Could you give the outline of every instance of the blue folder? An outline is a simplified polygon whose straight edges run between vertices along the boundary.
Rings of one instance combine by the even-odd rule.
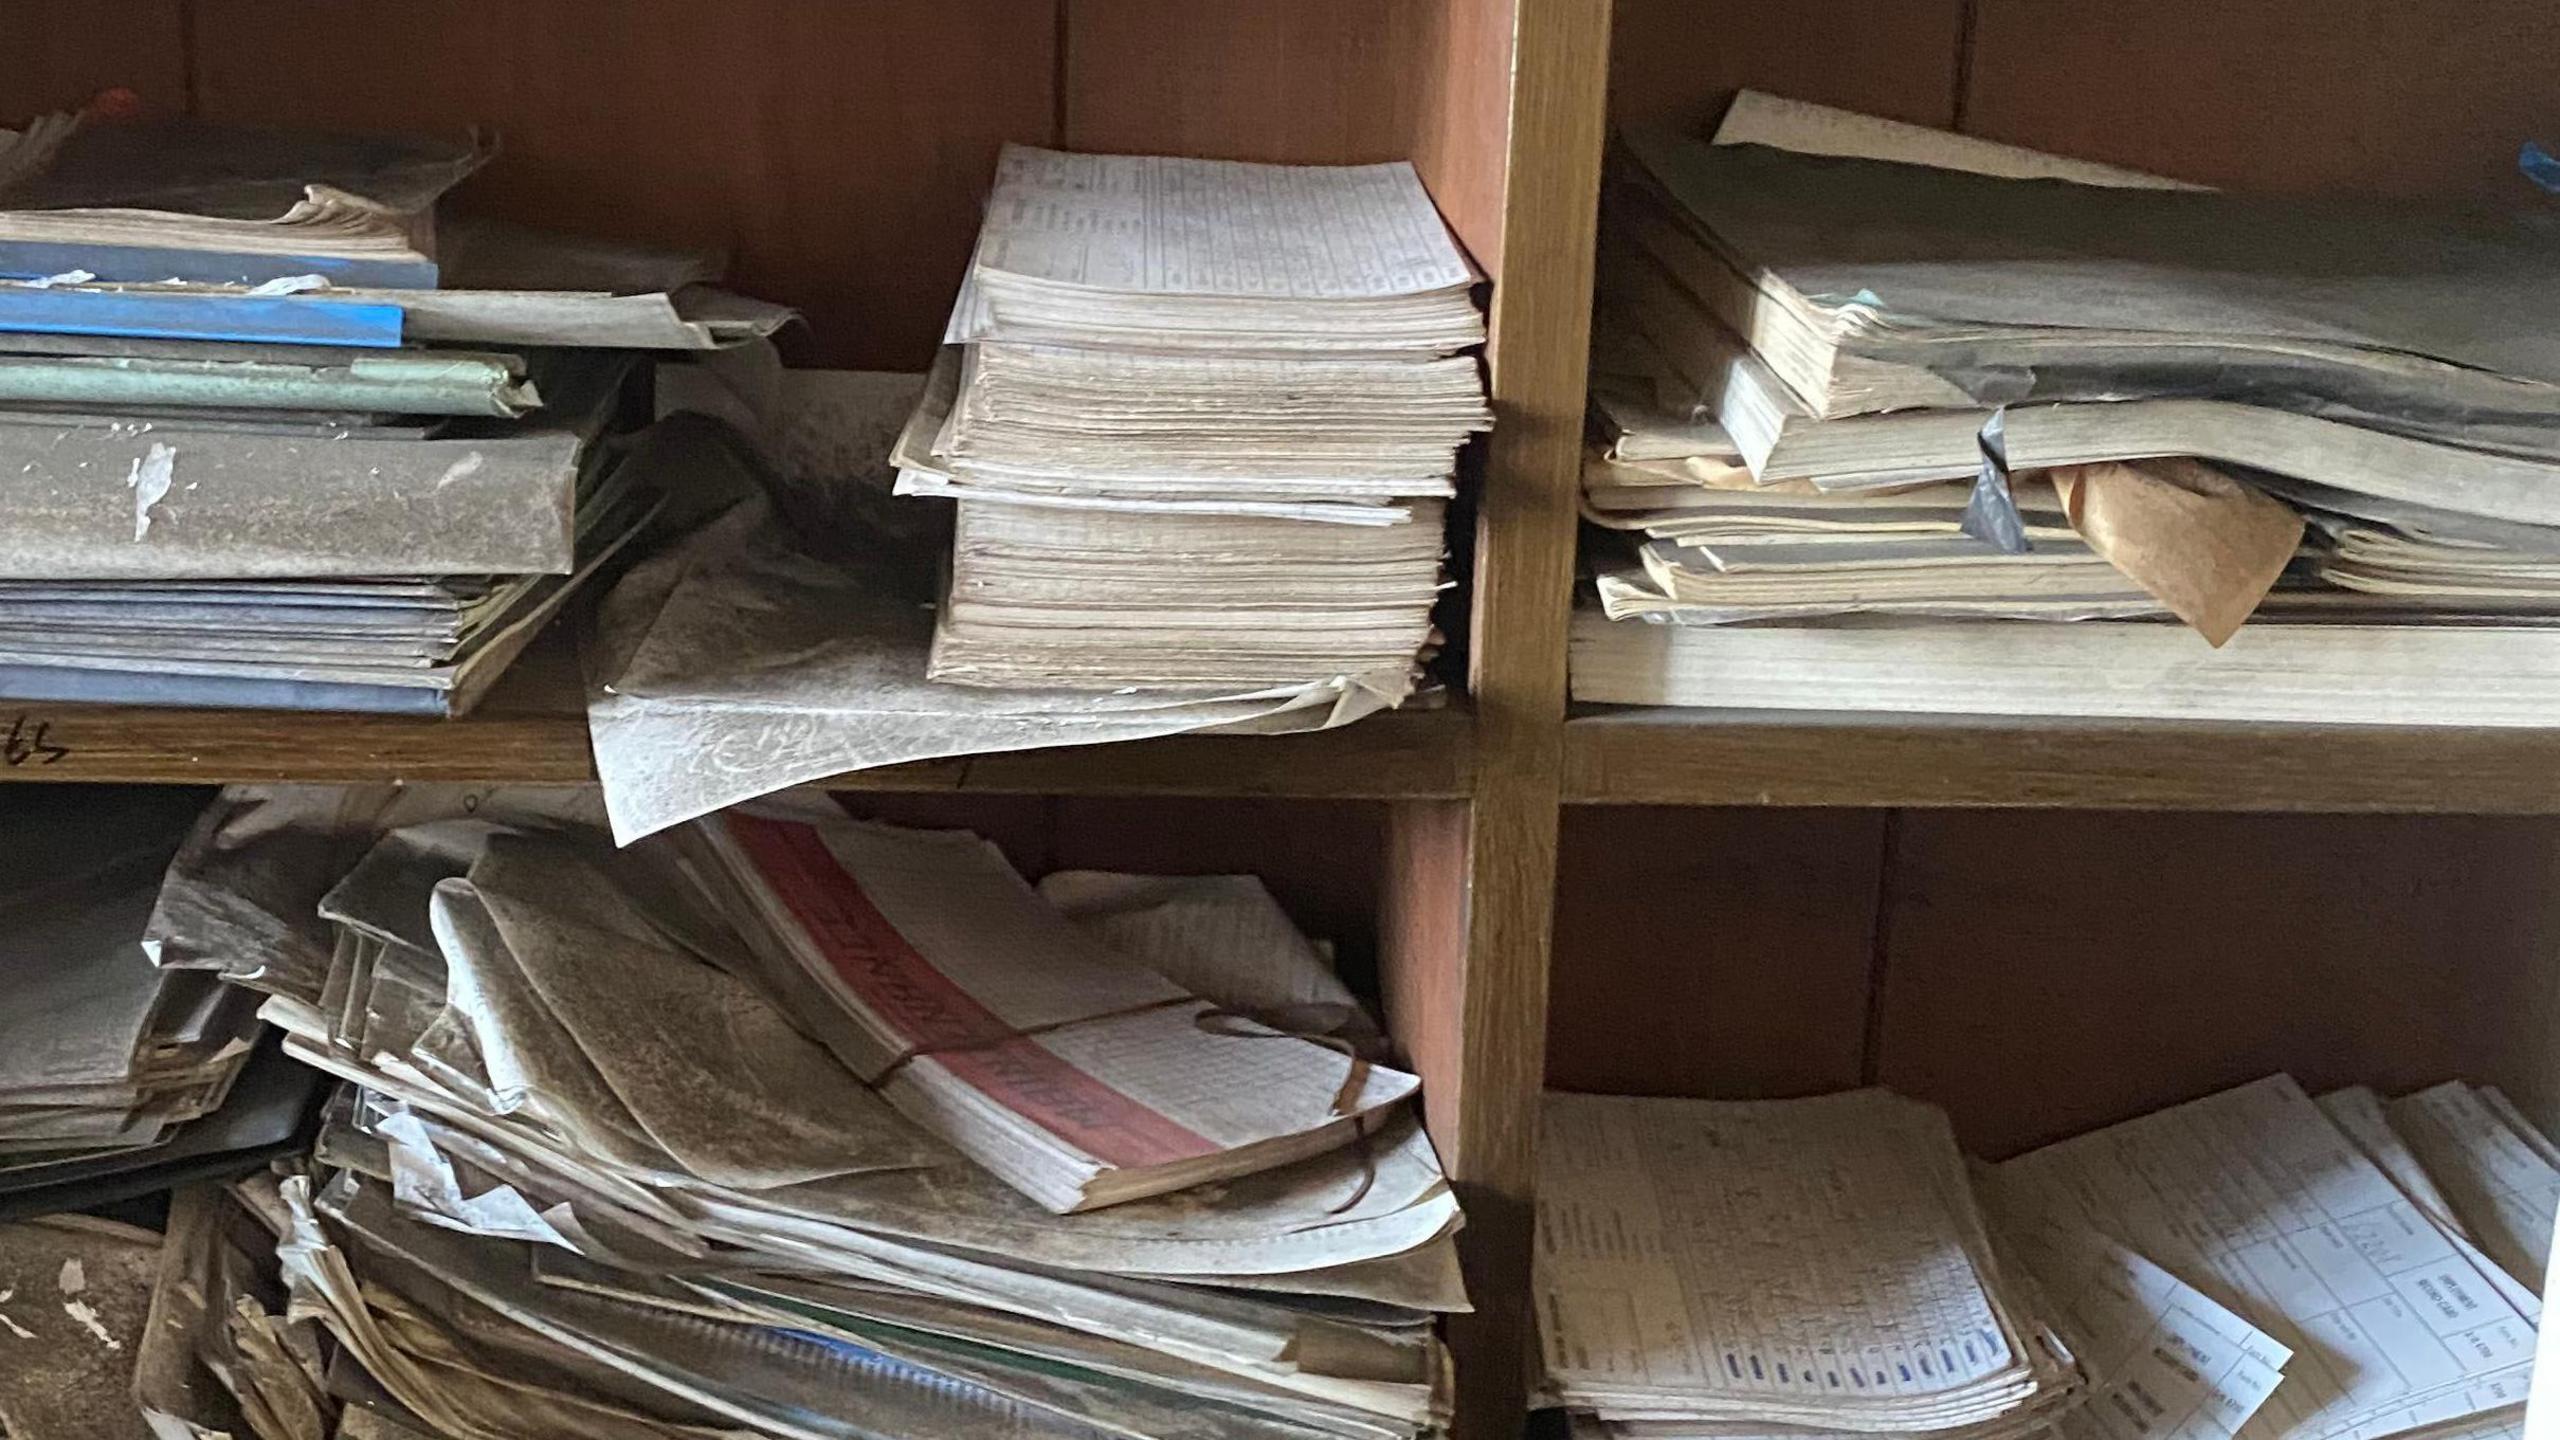
[[[159,291],[120,291],[0,285],[0,331],[154,339],[229,341],[396,349],[402,342],[404,313],[397,304],[347,301],[311,296],[260,296]]]

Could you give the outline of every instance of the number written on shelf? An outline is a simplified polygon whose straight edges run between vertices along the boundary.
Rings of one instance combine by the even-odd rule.
[[[72,753],[70,748],[53,738],[50,721],[32,717],[22,712],[11,718],[5,738],[0,740],[0,763],[12,768],[31,765],[49,766],[60,762]]]

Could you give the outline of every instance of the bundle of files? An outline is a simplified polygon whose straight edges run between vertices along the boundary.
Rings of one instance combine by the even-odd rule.
[[[763,408],[689,390],[697,366],[668,366],[660,371],[659,404],[679,410],[657,427],[690,497],[714,512],[638,561],[604,593],[582,653],[588,678],[588,723],[606,811],[616,838],[627,842],[756,797],[866,769],[908,762],[1199,732],[1291,734],[1356,722],[1391,700],[1347,678],[1323,684],[1121,692],[1036,685],[997,688],[936,682],[928,672],[950,532],[948,509],[892,497],[885,438],[871,445],[883,401],[896,403],[890,433],[905,419],[924,377],[773,369],[774,392]]]
[[[264,989],[291,1056],[347,1081],[321,1132],[317,1170],[277,1186],[293,1314],[319,1318],[342,1362],[325,1369],[329,1398],[428,1433],[462,1437],[563,1433],[967,1436],[1422,1435],[1446,1417],[1448,1376],[1432,1320],[1465,1304],[1452,1245],[1459,1211],[1409,1105],[1414,1079],[1373,1060],[1350,998],[1259,886],[1065,874],[1035,890],[977,837],[861,824],[814,805],[728,815],[625,852],[534,795],[474,794],[469,814],[420,819],[419,802],[279,791],[229,795],[176,860],[153,930],[167,955]],[[218,954],[256,934],[288,962],[259,969]],[[315,869],[334,877],[304,920]]]
[[[934,679],[965,684],[1224,694],[1349,680],[1394,701],[1410,691],[1440,585],[1442,519],[1460,445],[1489,422],[1473,347],[1485,336],[1470,290],[1477,278],[1409,164],[1300,168],[1168,158],[1068,155],[1013,145],[1004,152],[973,261],[945,338],[950,343],[898,449],[901,493],[958,500],[950,582],[931,657]]]
[[[1613,1434],[1656,1436],[1764,1435],[1803,1432],[2035,1435],[2078,1398],[2086,1379],[2040,1309],[2042,1301],[1995,1249],[1944,1116],[1928,1106],[1875,1090],[1798,1101],[1742,1103],[1549,1095],[1542,1124],[1536,1288],[1547,1383],[1562,1404],[1597,1415]]]
[[[1547,1385],[1584,1435],[1630,1437],[2057,1431],[2070,1440],[2165,1434],[2196,1440],[2519,1435],[2539,1317],[2538,1285],[2494,1261],[2473,1235],[2541,1221],[2546,1250],[2554,1183],[2551,1144],[2494,1089],[2454,1082],[2389,1102],[2358,1086],[2313,1098],[2280,1074],[1990,1165],[1964,1162],[1936,1110],[1878,1089],[1772,1103],[1549,1096],[1542,1150],[1536,1282]],[[2020,1386],[2041,1355],[2052,1389]]]
[[[542,237],[501,226],[438,222],[438,200],[489,157],[471,146],[280,133],[195,122],[74,119],[0,135],[0,484],[13,516],[0,549],[0,692],[24,699],[459,713],[475,702],[572,591],[644,525],[659,499],[622,461],[632,348],[713,346],[772,331],[788,314],[703,290],[699,260]]]
[[[2542,723],[2560,689],[2551,557],[2560,554],[2559,256],[2534,224],[2241,197],[1745,94],[1713,143],[1645,129],[1620,136],[1606,196],[1586,513],[1600,525],[1589,561],[1601,603],[1575,621],[1575,694],[1585,700],[1775,708],[2522,725]]]
[[[302,1141],[316,1093],[310,1076],[262,1043],[255,998],[203,974],[155,969],[141,947],[163,871],[194,820],[201,798],[186,791],[50,789],[8,796],[0,817],[12,882],[0,901],[0,1125],[0,1218],[103,1205],[196,1176],[246,1171]]]

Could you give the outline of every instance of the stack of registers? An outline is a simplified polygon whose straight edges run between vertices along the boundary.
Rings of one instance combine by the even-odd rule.
[[[1452,1243],[1460,1213],[1409,1103],[1418,1082],[1374,1059],[1377,1031],[1258,883],[1061,873],[1035,889],[979,837],[861,824],[817,803],[731,813],[617,853],[569,802],[534,792],[369,797],[285,790],[226,795],[173,864],[153,930],[171,962],[211,967],[265,992],[290,1056],[347,1082],[328,1112],[314,1169],[247,1203],[271,1222],[295,1315],[320,1322],[321,1403],[439,1435],[1108,1436],[1414,1436],[1438,1429],[1449,1398],[1435,1315],[1465,1306]]]
[[[2537,1334],[2541,1277],[2560,1180],[2551,1144],[2493,1089],[2454,1082],[2387,1103],[2360,1087],[2313,1098],[2281,1074],[1990,1165],[1966,1162],[1934,1108],[1877,1089],[1775,1103],[1549,1096],[1542,1145],[1536,1286],[1547,1389],[1596,1438],[2060,1434],[2067,1440],[2343,1440],[2405,1435],[2518,1436]],[[2494,1249],[2538,1225],[2538,1253]]]
[[[189,791],[75,789],[11,795],[0,812],[10,884],[0,900],[0,1134],[0,1218],[103,1205],[190,1179],[249,1170],[305,1141],[313,1078],[262,1042],[255,997],[204,974],[156,969],[141,947],[162,876],[202,803]]]
[[[1441,581],[1442,523],[1460,445],[1490,423],[1473,348],[1485,333],[1470,291],[1477,278],[1409,164],[1305,168],[1154,157],[1071,155],[1012,145],[1003,154],[971,267],[932,384],[899,446],[900,492],[958,501],[949,590],[935,639],[931,675],[956,684],[1227,695],[1345,685],[1391,705],[1411,691]]]
[[[2507,219],[2245,197],[1746,93],[1711,142],[1643,129],[1619,137],[1605,203],[1585,507],[1597,604],[1576,619],[1573,692],[1583,700],[1727,707],[2494,725],[2548,724],[2560,677],[2560,250],[2529,216]]]
[[[662,501],[652,479],[625,463],[631,350],[710,348],[772,333],[788,313],[709,290],[704,262],[438,218],[439,200],[490,157],[478,146],[283,133],[197,122],[58,117],[0,136],[0,489],[12,517],[0,539],[0,690],[15,698],[453,714],[470,707],[582,581],[624,547]]]

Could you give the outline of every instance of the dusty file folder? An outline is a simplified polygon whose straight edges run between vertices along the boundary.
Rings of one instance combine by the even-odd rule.
[[[206,122],[189,118],[126,122],[79,117],[40,123],[19,134],[0,133],[0,275],[49,276],[78,271],[111,282],[183,281],[250,285],[314,273],[346,284],[433,287],[438,278],[433,256],[433,209],[442,194],[477,169],[490,153],[476,146],[390,138],[321,135]]]
[[[329,1393],[423,1417],[448,1434],[545,1434],[612,1397],[618,1437],[698,1437],[710,1413],[725,1431],[785,1435],[941,1437],[1142,1435],[1410,1440],[1447,1419],[1448,1373],[1431,1314],[1466,1306],[1454,1266],[1455,1200],[1412,1116],[1387,1115],[1370,1141],[1206,1188],[1067,1216],[1051,1213],[898,1115],[799,1025],[830,1012],[792,988],[815,977],[760,963],[684,879],[672,846],[615,852],[519,794],[413,797],[323,797],[238,795],[212,833],[227,864],[182,861],[172,915],[207,921],[227,890],[234,938],[260,932],[282,910],[326,911],[338,942],[312,974],[255,976],[295,1058],[353,1083],[327,1114],[314,1179],[241,1195],[278,1233],[296,1324],[320,1324],[344,1350]],[[1260,937],[1253,963],[1302,964],[1312,950],[1225,884],[1152,933],[1164,964],[1182,936]],[[199,1291],[251,1302],[239,1324],[273,1333],[261,1293],[226,1290],[228,1259]],[[1133,881],[1098,887],[1124,916],[1163,887]],[[344,843],[385,819],[416,819],[356,856]],[[175,1349],[220,1360],[222,1339],[200,1327]],[[168,1295],[173,1320],[190,1314],[184,1282]],[[154,1409],[197,1414],[155,1386]]]

